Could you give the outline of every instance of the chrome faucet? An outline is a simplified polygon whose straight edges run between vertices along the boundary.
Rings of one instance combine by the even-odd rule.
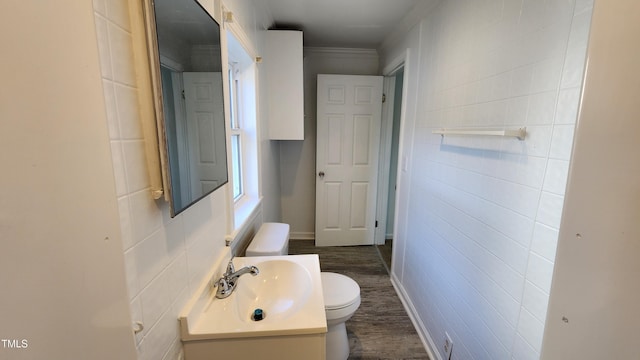
[[[243,275],[249,273],[254,276],[259,275],[259,270],[256,266],[244,267],[236,271],[233,262],[233,257],[228,264],[225,272],[222,276],[216,283],[217,289],[216,294],[216,298],[222,299],[228,297],[234,290],[237,284],[238,278]]]

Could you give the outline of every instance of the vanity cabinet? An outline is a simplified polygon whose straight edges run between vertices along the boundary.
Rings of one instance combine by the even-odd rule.
[[[302,31],[278,30],[269,30],[266,36],[266,50],[264,61],[267,74],[268,88],[268,112],[269,116],[268,129],[269,138],[273,140],[304,140],[303,59],[303,35]]]

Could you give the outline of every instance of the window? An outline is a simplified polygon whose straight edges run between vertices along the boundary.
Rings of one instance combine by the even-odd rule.
[[[239,81],[236,77],[237,71],[235,63],[230,63],[229,66],[228,76],[229,80],[230,108],[231,147],[231,153],[232,157],[231,161],[233,178],[233,198],[236,202],[243,194],[243,183],[242,160],[242,131],[239,118],[239,110],[241,106],[238,95]]]
[[[249,217],[260,201],[258,175],[258,149],[256,117],[257,100],[256,95],[256,74],[257,70],[253,59],[230,31],[227,35],[229,61],[228,68],[228,78],[230,113],[230,141],[231,155],[230,164],[233,199],[234,228],[238,229]]]

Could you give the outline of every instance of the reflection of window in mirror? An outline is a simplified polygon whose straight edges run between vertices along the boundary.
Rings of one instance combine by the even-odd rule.
[[[249,216],[259,201],[256,112],[256,66],[252,58],[232,33],[228,32],[227,37],[229,64],[228,73],[230,109],[231,172],[235,214],[234,221],[236,228]]]

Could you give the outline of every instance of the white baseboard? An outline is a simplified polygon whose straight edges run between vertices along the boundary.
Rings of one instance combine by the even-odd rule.
[[[433,350],[438,348],[420,318],[417,316],[417,312],[413,304],[407,295],[402,285],[393,272],[391,275],[391,282],[399,297],[412,322],[421,340],[430,359],[437,360],[443,360],[438,351]]]
[[[290,235],[290,240],[314,240],[315,238],[315,233],[313,232],[291,232]]]

